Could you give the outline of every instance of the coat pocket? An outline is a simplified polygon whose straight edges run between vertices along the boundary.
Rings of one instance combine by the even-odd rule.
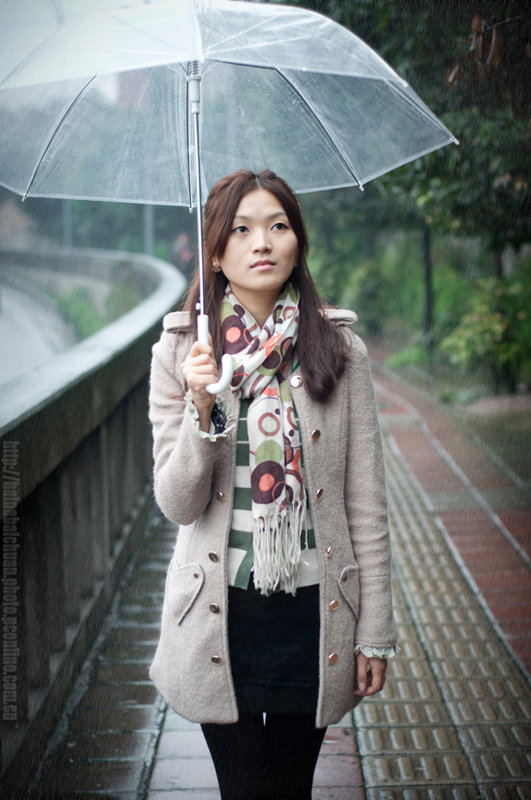
[[[195,562],[191,562],[180,567],[176,562],[172,562],[168,576],[167,593],[166,601],[168,610],[177,624],[180,625],[185,617],[192,607],[203,586],[204,580],[204,572],[201,566]]]
[[[358,566],[352,564],[344,567],[339,576],[338,581],[339,588],[342,595],[357,620],[359,615],[360,599],[359,570]]]

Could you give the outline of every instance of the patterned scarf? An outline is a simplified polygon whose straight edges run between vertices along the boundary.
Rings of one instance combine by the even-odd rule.
[[[252,398],[248,412],[249,459],[252,502],[254,566],[254,585],[263,595],[275,591],[282,579],[284,591],[294,594],[298,569],[301,561],[301,536],[304,525],[305,497],[301,467],[301,447],[289,383],[281,371],[288,364],[297,339],[299,318],[299,296],[289,283],[279,297],[271,314],[262,328],[239,302],[228,285],[221,311],[224,339],[224,352],[232,354],[234,370],[231,388],[243,398]]]

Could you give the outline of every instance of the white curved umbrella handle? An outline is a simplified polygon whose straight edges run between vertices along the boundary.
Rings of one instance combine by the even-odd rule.
[[[222,355],[222,373],[220,378],[217,382],[208,384],[205,389],[211,394],[215,395],[221,392],[229,386],[233,375],[232,357],[228,354]],[[200,314],[197,318],[198,341],[205,344],[209,344],[209,338],[208,315]]]

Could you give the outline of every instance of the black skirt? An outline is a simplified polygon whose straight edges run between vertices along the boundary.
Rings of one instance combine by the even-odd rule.
[[[295,596],[278,591],[266,597],[255,589],[252,582],[247,590],[229,587],[229,640],[232,674],[240,713],[304,713],[315,714],[319,684],[319,586],[300,587]]]

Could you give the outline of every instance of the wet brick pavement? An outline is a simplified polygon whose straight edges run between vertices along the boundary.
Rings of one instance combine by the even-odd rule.
[[[313,797],[334,800],[448,799],[524,800],[531,797],[531,696],[528,672],[531,617],[529,602],[529,498],[500,467],[477,453],[459,425],[435,404],[385,371],[375,370],[376,388],[383,422],[393,547],[395,604],[402,654],[390,662],[385,692],[361,704],[355,711],[354,727],[350,716],[328,731],[317,766]],[[31,799],[102,798],[121,800],[212,800],[219,797],[214,772],[200,729],[167,709],[148,679],[148,668],[156,644],[165,575],[175,536],[175,527],[154,513],[140,553],[124,578],[115,602],[80,676],[31,790]]]

